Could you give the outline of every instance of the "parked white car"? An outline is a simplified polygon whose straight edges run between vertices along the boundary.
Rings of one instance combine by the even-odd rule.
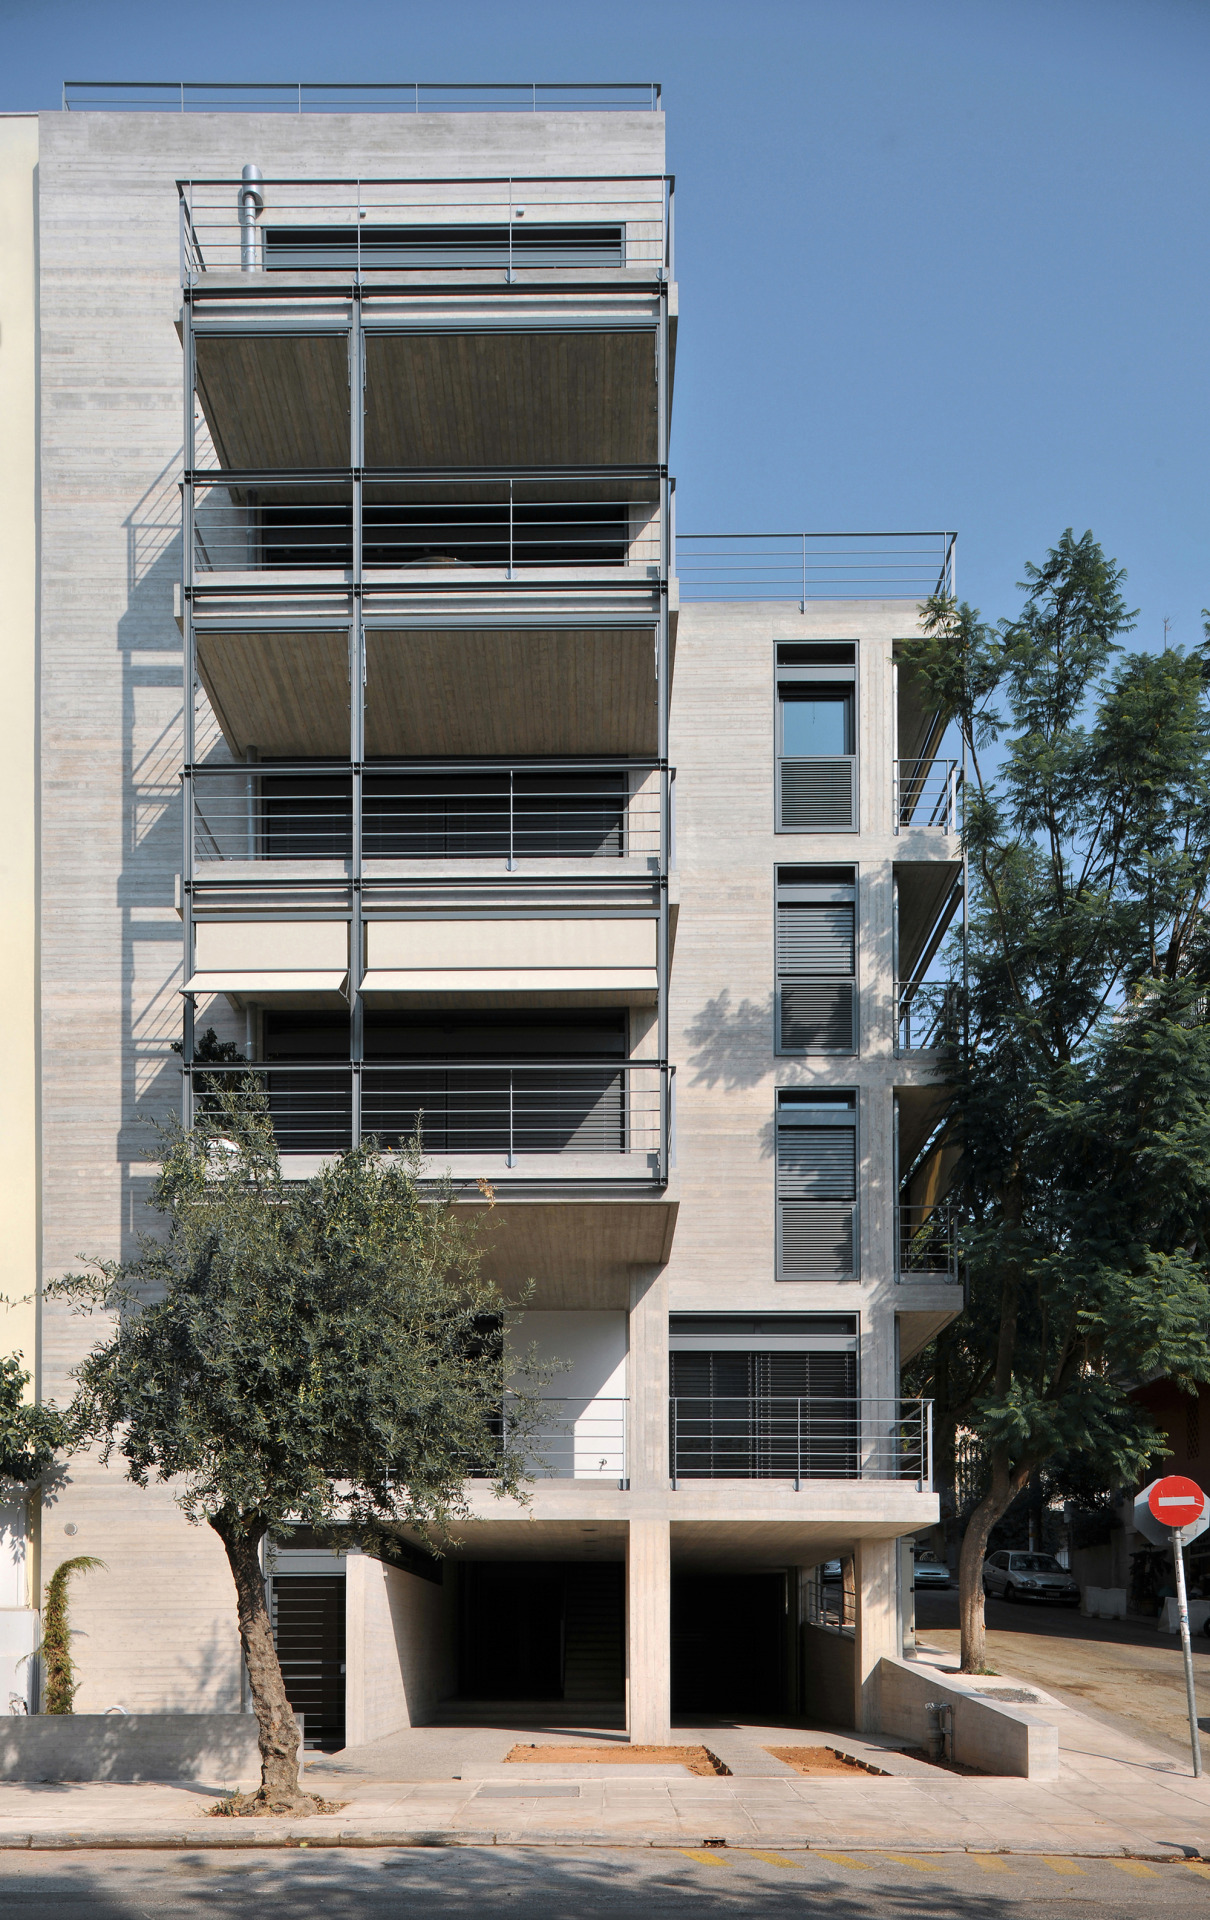
[[[951,1583],[951,1574],[948,1566],[945,1562],[938,1560],[934,1553],[926,1551],[914,1555],[913,1584],[914,1589],[931,1588],[949,1588]]]
[[[1078,1583],[1051,1554],[1025,1551],[1000,1551],[984,1562],[982,1573],[983,1592],[987,1596],[999,1596],[1011,1602],[1031,1598],[1078,1605],[1080,1595]]]

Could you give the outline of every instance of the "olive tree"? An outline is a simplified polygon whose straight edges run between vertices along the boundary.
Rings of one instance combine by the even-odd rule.
[[[86,1311],[109,1310],[105,1333],[77,1369],[76,1419],[107,1460],[116,1453],[134,1483],[169,1482],[187,1518],[210,1527],[222,1542],[234,1582],[240,1638],[259,1730],[262,1785],[240,1811],[306,1811],[315,1804],[299,1787],[298,1735],[275,1650],[261,1561],[262,1543],[296,1522],[317,1528],[342,1523],[387,1554],[401,1524],[430,1529],[438,1544],[464,1503],[467,1475],[486,1475],[500,1492],[519,1492],[538,1403],[532,1392],[513,1395],[505,1448],[500,1417],[506,1381],[502,1297],[480,1274],[476,1231],[448,1192],[423,1183],[418,1154],[385,1155],[373,1143],[347,1151],[302,1184],[284,1179],[264,1096],[251,1076],[236,1090],[212,1088],[192,1129],[167,1130],[151,1200],[166,1230],[143,1238],[133,1258],[60,1279],[51,1289]]]

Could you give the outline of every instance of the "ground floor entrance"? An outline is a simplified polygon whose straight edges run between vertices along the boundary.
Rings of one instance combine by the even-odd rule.
[[[621,1702],[624,1692],[624,1567],[619,1563],[469,1561],[459,1565],[459,1696],[484,1701]]]

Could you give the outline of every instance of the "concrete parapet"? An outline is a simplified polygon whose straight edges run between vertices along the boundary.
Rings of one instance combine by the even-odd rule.
[[[989,1774],[1045,1779],[1058,1777],[1058,1734],[1054,1724],[1008,1704],[982,1697],[963,1685],[940,1681],[932,1668],[918,1669],[909,1663],[883,1655],[875,1675],[879,1731],[928,1747],[937,1725],[937,1715],[927,1710],[929,1702],[951,1708],[953,1733],[952,1758],[958,1764]]]
[[[258,1724],[252,1715],[212,1713],[155,1713],[132,1715],[15,1715],[0,1721],[0,1779],[15,1781],[106,1781],[126,1783],[197,1780],[225,1787],[249,1786],[259,1782]]]

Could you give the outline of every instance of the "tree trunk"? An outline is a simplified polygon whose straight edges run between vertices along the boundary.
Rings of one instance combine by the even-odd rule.
[[[991,1531],[1006,1511],[1028,1475],[1028,1469],[1013,1472],[1006,1457],[993,1455],[990,1488],[971,1513],[963,1537],[959,1565],[959,1599],[961,1642],[960,1671],[968,1673],[980,1673],[986,1671],[986,1632],[982,1570]]]
[[[302,1794],[299,1781],[299,1739],[296,1718],[288,1700],[274,1642],[259,1551],[265,1527],[224,1511],[209,1520],[223,1542],[236,1586],[240,1635],[259,1732],[262,1778],[257,1800],[267,1809],[289,1811],[310,1805],[310,1797]]]

